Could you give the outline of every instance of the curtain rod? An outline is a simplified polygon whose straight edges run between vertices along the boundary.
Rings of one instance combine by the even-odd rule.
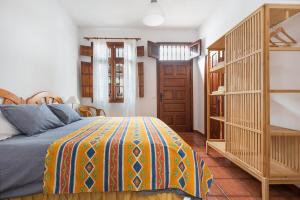
[[[122,40],[120,39],[127,40],[137,40],[137,41],[142,39],[140,38],[116,38],[102,37],[84,37],[84,39],[89,40],[98,40],[103,39],[110,40],[108,39],[117,40]]]

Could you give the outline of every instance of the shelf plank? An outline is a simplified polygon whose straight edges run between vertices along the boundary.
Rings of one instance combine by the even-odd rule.
[[[272,179],[273,178],[277,178],[294,177],[299,177],[300,179],[300,177],[299,173],[296,172],[278,163],[274,161],[271,161],[270,174]]]
[[[212,68],[210,68],[210,72],[213,73],[224,72],[225,70],[225,62],[224,61],[219,63],[218,64],[218,65]]]
[[[287,136],[291,137],[296,136],[300,137],[300,130],[294,130],[281,127],[277,126],[275,126],[271,125],[270,128],[270,132],[271,136]]]
[[[272,89],[271,88],[270,93],[300,93],[300,90],[292,89]]]
[[[225,91],[224,93],[212,93],[209,95],[214,96],[224,96],[225,95]]]
[[[207,141],[207,145],[209,146],[224,156],[225,154],[225,142],[223,141]]]
[[[221,116],[210,116],[210,120],[211,119],[218,121],[225,122],[225,117]]]
[[[270,51],[300,51],[300,47],[270,47]]]

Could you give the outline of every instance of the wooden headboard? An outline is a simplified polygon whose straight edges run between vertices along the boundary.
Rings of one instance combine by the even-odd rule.
[[[64,102],[63,101],[62,98],[58,96],[51,92],[45,91],[41,92],[40,92],[27,99],[26,102],[28,104],[40,104],[44,103],[49,104],[56,103],[60,104]]]
[[[26,103],[25,100],[20,97],[19,97],[13,93],[4,89],[1,89],[0,87],[0,104],[24,104]]]

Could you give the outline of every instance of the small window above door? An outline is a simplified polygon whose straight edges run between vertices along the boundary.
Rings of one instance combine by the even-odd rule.
[[[201,48],[201,40],[199,40],[193,43],[156,43],[149,41],[148,42],[148,56],[157,59],[161,61],[187,61],[197,57],[200,56]]]
[[[179,61],[190,60],[190,50],[188,45],[184,44],[183,45],[169,44],[163,45],[165,44],[161,44],[160,46],[159,53],[160,53],[159,60],[164,61]]]

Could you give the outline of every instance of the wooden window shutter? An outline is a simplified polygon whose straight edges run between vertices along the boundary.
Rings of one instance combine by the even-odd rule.
[[[82,60],[81,65],[81,87],[82,97],[93,97],[93,68],[91,63],[89,62],[83,62]]]
[[[159,53],[159,45],[156,43],[149,41],[148,42],[148,56],[156,59],[159,59],[160,54]]]
[[[137,46],[137,57],[143,57],[144,55],[144,46]]]
[[[201,40],[199,40],[191,44],[189,48],[190,48],[190,59],[192,59],[200,56],[201,54]]]
[[[139,62],[138,65],[138,83],[139,93],[139,97],[144,97],[144,64],[143,62]]]
[[[83,56],[87,56],[92,57],[93,55],[93,47],[91,46],[86,46],[80,45],[80,55]]]

